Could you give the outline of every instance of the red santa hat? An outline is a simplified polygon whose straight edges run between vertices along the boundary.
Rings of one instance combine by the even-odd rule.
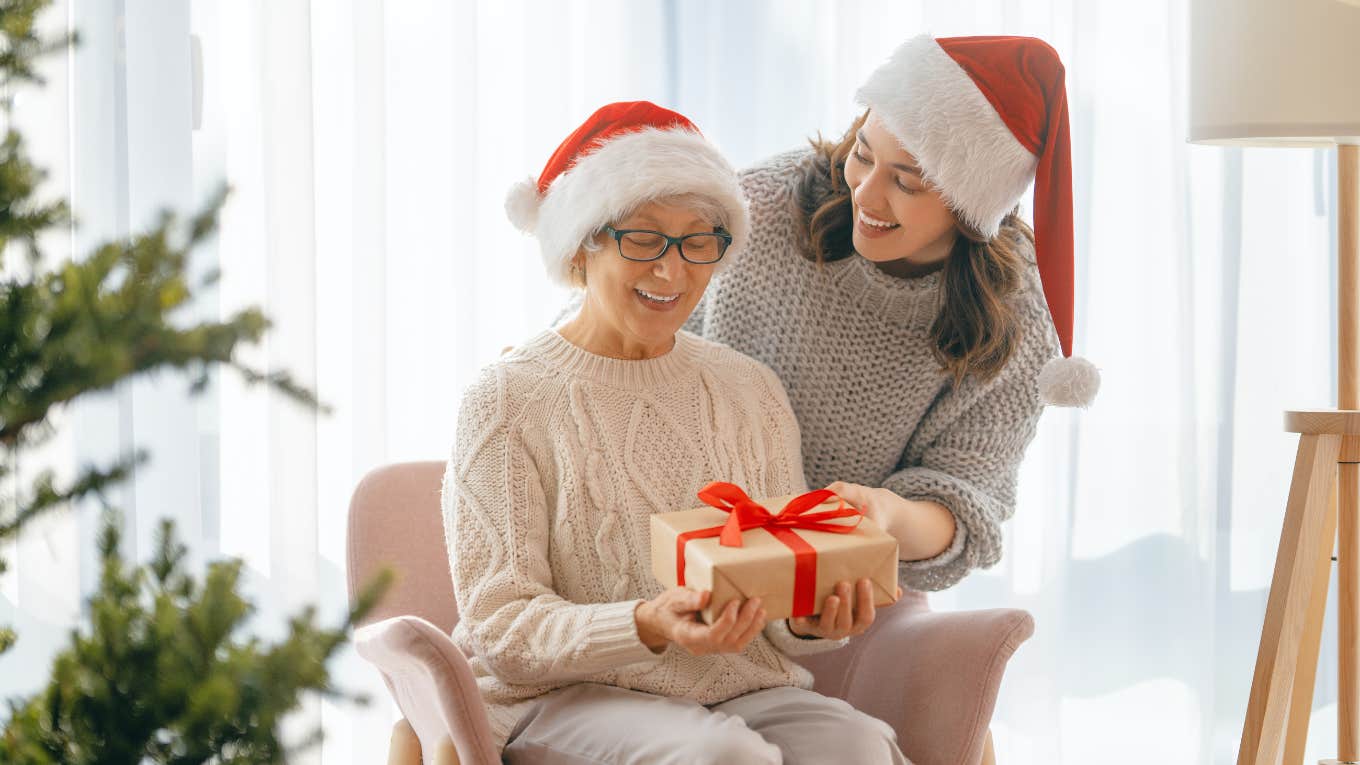
[[[686,116],[645,101],[610,103],[595,112],[557,147],[537,180],[530,178],[513,186],[506,199],[506,212],[514,226],[537,237],[549,276],[558,283],[569,284],[570,262],[583,242],[607,224],[648,201],[683,194],[695,194],[712,200],[725,210],[732,244],[715,269],[722,269],[743,249],[749,232],[749,212],[734,169]]]
[[[1002,220],[1018,203],[1033,182],[1037,264],[1049,312],[1061,344],[1063,357],[1046,363],[1038,379],[1045,403],[1067,406],[1088,406],[1099,388],[1099,371],[1087,360],[1072,356],[1074,272],[1070,144],[1064,68],[1056,52],[1039,38],[996,36],[942,38],[922,35],[903,43],[857,92],[857,100],[872,111],[918,161],[924,179],[932,184],[959,218],[988,239],[997,235]]]

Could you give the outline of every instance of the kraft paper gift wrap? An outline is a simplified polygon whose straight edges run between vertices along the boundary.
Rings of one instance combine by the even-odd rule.
[[[769,621],[818,613],[838,582],[871,578],[875,605],[887,605],[896,601],[898,541],[834,494],[826,490],[754,501],[734,484],[714,482],[698,493],[706,507],[651,515],[651,551],[654,576],[667,588],[681,584],[692,589],[713,591],[707,608],[700,613],[703,620],[711,624],[730,600],[761,597]]]

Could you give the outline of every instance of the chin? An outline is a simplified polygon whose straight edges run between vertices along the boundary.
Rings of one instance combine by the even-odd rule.
[[[893,237],[888,238],[888,240],[866,240],[856,233],[852,235],[852,245],[856,253],[868,260],[877,263],[888,262],[902,258],[900,246],[894,246]]]
[[[677,323],[672,319],[653,316],[635,316],[632,325],[633,331],[639,338],[648,342],[659,343],[673,338],[683,325],[683,321]]]

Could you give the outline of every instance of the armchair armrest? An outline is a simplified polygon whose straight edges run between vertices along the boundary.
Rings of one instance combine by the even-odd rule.
[[[897,732],[902,751],[917,765],[973,765],[980,762],[1005,665],[1016,649],[1034,633],[1033,617],[1023,610],[1001,609],[938,613],[918,608],[884,608],[870,631],[852,640],[847,648],[799,660],[817,676],[816,690],[845,699],[854,707],[889,723]]]
[[[470,765],[490,765],[500,762],[500,754],[494,743],[484,705],[470,666],[450,637],[425,619],[413,616],[398,616],[359,628],[353,633],[357,653],[377,667],[403,714],[414,729],[423,752],[436,752],[445,737],[452,741],[460,762]]]

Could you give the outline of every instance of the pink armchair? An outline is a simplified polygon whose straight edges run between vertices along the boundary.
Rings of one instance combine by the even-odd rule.
[[[358,654],[377,666],[405,718],[394,728],[390,763],[418,763],[423,750],[426,765],[489,765],[501,761],[490,736],[487,717],[467,661],[448,637],[458,618],[444,540],[439,497],[444,463],[432,461],[389,465],[373,470],[358,484],[350,504],[348,532],[348,583],[351,596],[382,567],[389,566],[398,573],[391,591],[354,635]],[[881,612],[873,628],[840,650],[800,659],[815,675],[815,688],[890,723],[896,729],[903,752],[917,765],[975,765],[992,762],[989,725],[1004,668],[1011,655],[1033,632],[1033,619],[1025,610],[1003,609],[945,613],[930,612],[924,593],[908,592],[898,604]]]

